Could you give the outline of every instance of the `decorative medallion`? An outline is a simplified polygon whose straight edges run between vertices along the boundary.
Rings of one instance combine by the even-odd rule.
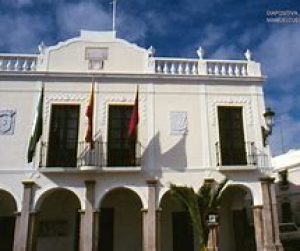
[[[15,120],[16,111],[12,110],[0,110],[0,135],[12,135],[14,134]]]

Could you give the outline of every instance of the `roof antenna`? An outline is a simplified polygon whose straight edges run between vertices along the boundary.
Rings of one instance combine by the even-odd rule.
[[[116,10],[117,0],[112,0],[111,5],[112,3],[112,16],[113,14],[112,19],[112,30],[115,31],[116,31]]]

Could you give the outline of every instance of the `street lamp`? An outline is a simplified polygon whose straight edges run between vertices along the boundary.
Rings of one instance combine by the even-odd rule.
[[[268,140],[268,136],[272,134],[272,129],[274,125],[273,119],[275,115],[275,112],[272,111],[270,107],[268,107],[264,113],[263,115],[265,119],[266,127],[262,126],[262,130],[263,144],[265,147],[268,143],[267,138]]]

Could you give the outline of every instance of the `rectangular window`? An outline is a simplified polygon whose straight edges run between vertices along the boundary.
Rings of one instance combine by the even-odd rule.
[[[220,106],[218,108],[219,128],[220,146],[219,146],[221,161],[221,165],[243,165],[247,164],[245,145],[243,124],[242,107]]]
[[[77,167],[77,154],[78,138],[79,116],[79,105],[52,105],[51,116],[49,135],[47,162],[47,167]]]
[[[128,105],[110,105],[109,108],[108,134],[107,150],[108,154],[107,159],[107,166],[135,166],[135,142],[130,142],[128,138],[128,128],[132,110],[134,106]]]

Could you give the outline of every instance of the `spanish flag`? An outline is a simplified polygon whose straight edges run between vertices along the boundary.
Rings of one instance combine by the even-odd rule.
[[[132,139],[136,139],[137,132],[137,128],[139,120],[139,111],[138,105],[139,93],[138,86],[137,88],[136,95],[134,105],[132,110],[130,119],[128,129],[128,138],[132,140]]]
[[[94,117],[94,82],[93,80],[92,85],[89,98],[88,106],[87,106],[85,114],[88,119],[88,124],[85,136],[85,142],[89,143],[91,149],[94,149],[93,131]]]

